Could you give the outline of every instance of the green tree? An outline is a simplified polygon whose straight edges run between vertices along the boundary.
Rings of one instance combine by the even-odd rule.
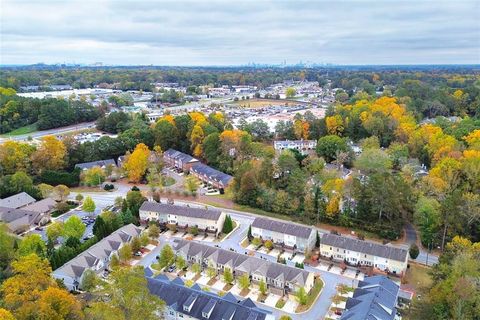
[[[125,243],[118,251],[118,255],[119,261],[125,264],[126,263],[132,258],[133,254],[132,246],[128,243]]]
[[[85,231],[86,227],[83,223],[79,217],[74,215],[70,217],[65,221],[63,231],[64,229],[63,234],[66,238],[71,237],[73,237],[79,239],[82,237]]]
[[[180,270],[182,270],[186,267],[186,263],[185,259],[181,256],[177,256],[176,259],[175,263],[176,267]]]
[[[223,227],[223,233],[225,234],[229,234],[233,229],[233,222],[230,216],[231,215],[226,215]]]
[[[415,207],[414,216],[414,220],[420,229],[420,235],[422,244],[428,247],[432,246],[434,240],[436,235],[439,231],[441,224],[441,211],[440,213],[441,205],[437,200],[433,198],[425,197],[421,196],[418,201]]]
[[[111,258],[110,257],[109,269],[113,270],[114,269],[120,266],[120,262],[119,258],[117,254],[113,254]]]
[[[195,263],[191,265],[191,271],[196,274],[199,274],[201,272],[201,268],[200,264],[196,263]]]
[[[137,253],[141,248],[141,242],[139,237],[134,237],[131,242],[131,244],[132,252]]]
[[[248,229],[247,236],[247,237],[249,241],[252,241],[253,237],[252,232],[252,228],[250,224]]]
[[[259,284],[259,290],[262,295],[266,295],[267,293],[267,286],[264,280],[261,280]]]
[[[217,271],[213,266],[209,266],[206,271],[207,275],[209,278],[213,278],[216,277],[217,273]]]
[[[296,294],[295,294],[298,301],[301,305],[305,305],[307,303],[307,299],[308,297],[306,293],[305,289],[302,285],[296,292]]]
[[[186,177],[185,181],[184,186],[186,190],[192,193],[196,192],[198,188],[198,179],[195,177],[191,175],[190,175]]]
[[[98,166],[95,166],[82,172],[81,177],[82,182],[87,186],[91,187],[100,185],[105,181],[106,175],[103,169]]]
[[[250,285],[250,278],[248,274],[246,273],[244,274],[238,278],[238,283],[240,287],[240,288],[244,290],[249,289]]]
[[[167,244],[162,248],[162,249],[160,253],[159,260],[160,269],[168,266],[172,264],[175,260],[175,255],[171,246]]]
[[[178,142],[178,132],[177,128],[173,124],[166,120],[159,120],[155,125],[153,130],[155,139],[155,145],[159,145],[162,150],[167,150],[176,146]]]
[[[36,234],[31,234],[26,236],[25,236],[22,241],[21,241],[17,252],[21,256],[26,256],[33,253],[43,258],[46,256],[46,246],[40,235]]]
[[[55,221],[46,227],[46,233],[48,240],[52,243],[56,243],[58,238],[59,237],[63,234],[64,230],[64,225],[62,221]]]
[[[78,202],[81,202],[84,198],[82,194],[80,193],[78,193],[75,198]]]
[[[133,319],[156,320],[163,311],[165,307],[165,303],[155,295],[151,294],[147,286],[147,280],[144,276],[144,272],[142,267],[135,267],[131,268],[119,268],[112,271],[108,282],[103,282],[100,291],[107,300],[100,302],[95,302],[91,308],[87,309],[87,317],[95,319],[99,319],[106,320],[111,318],[105,318],[105,310],[112,310],[107,315],[117,314],[122,315],[121,319]],[[116,315],[114,319],[119,319]]]
[[[93,214],[95,211],[96,207],[95,203],[91,197],[89,196],[87,196],[84,200],[82,207],[83,210],[90,214]]]
[[[160,228],[155,224],[151,224],[148,229],[148,236],[153,240],[159,239],[158,238],[160,234]]]
[[[416,244],[412,244],[410,247],[409,252],[410,257],[414,260],[418,257],[419,253],[419,249],[417,245]]]
[[[89,269],[88,269],[83,273],[82,278],[81,288],[86,291],[92,291],[97,285],[99,281],[96,274],[93,270]]]
[[[348,146],[346,140],[336,135],[329,135],[323,137],[318,140],[316,150],[318,156],[323,157],[327,162],[331,162],[331,161],[336,159],[339,152],[348,152]]]
[[[101,215],[100,215],[96,217],[95,223],[93,227],[93,234],[100,240],[109,235],[109,232],[108,227]]]
[[[227,268],[224,269],[223,278],[224,282],[228,284],[232,284],[234,279],[231,269],[227,267]]]
[[[295,88],[291,87],[287,87],[285,93],[287,98],[291,98],[295,97],[296,93],[297,93]]]

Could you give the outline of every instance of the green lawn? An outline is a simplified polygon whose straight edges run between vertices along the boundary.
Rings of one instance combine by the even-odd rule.
[[[307,303],[304,305],[299,305],[296,310],[297,313],[304,312],[310,309],[310,308],[314,302],[315,302],[323,287],[324,282],[320,279],[317,279],[313,287],[310,292],[307,296]]]
[[[171,186],[171,185],[175,184],[176,180],[174,178],[170,177],[167,176],[166,178],[165,176],[162,182],[162,185],[165,187]]]
[[[11,136],[15,136],[27,134],[35,132],[38,130],[37,125],[36,123],[21,127],[7,133],[3,134],[2,136],[6,137]]]

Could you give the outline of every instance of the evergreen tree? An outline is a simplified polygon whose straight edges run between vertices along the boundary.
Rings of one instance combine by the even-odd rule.
[[[100,240],[107,236],[109,234],[108,231],[108,227],[103,218],[99,215],[100,216],[97,216],[95,223],[93,227],[93,234]]]
[[[252,241],[253,237],[252,232],[252,228],[250,224],[249,226],[247,236],[248,240],[251,241]]]
[[[233,229],[233,222],[230,216],[228,214],[225,219],[223,229],[223,233],[226,234],[230,233]]]
[[[320,246],[320,238],[318,230],[316,233],[316,240],[315,245],[318,249]]]
[[[136,222],[135,221],[135,218],[134,218],[130,209],[128,207],[125,212],[122,212],[121,217],[124,225],[125,225]]]

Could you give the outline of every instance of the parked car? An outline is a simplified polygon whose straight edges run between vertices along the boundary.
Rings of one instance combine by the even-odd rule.
[[[134,256],[142,256],[142,253],[139,251],[135,253]]]
[[[40,231],[44,230],[43,229],[41,226],[37,226],[35,229],[35,230]]]
[[[172,265],[167,269],[168,273],[169,271],[170,273],[175,271],[176,267],[173,265]]]

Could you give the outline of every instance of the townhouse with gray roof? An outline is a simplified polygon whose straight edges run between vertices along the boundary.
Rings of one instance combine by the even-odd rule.
[[[82,170],[86,170],[90,169],[94,167],[99,167],[103,169],[110,165],[114,167],[118,167],[117,166],[114,159],[108,159],[104,160],[101,160],[83,163],[79,163],[75,165],[75,168],[79,168]]]
[[[193,165],[190,169],[190,173],[201,181],[208,186],[211,186],[219,190],[222,195],[227,185],[232,181],[233,177],[209,166],[204,164],[199,163]]]
[[[308,227],[290,223],[283,222],[266,218],[257,217],[252,224],[251,227],[253,237],[260,238],[264,241],[267,240],[271,240],[274,244],[276,246],[286,250],[303,253],[306,251],[310,251],[314,248],[316,240],[316,230]]]
[[[38,224],[42,225],[47,223],[50,219],[50,213],[54,210],[56,203],[53,199],[49,198],[37,201],[25,192],[20,193],[0,200],[0,221],[5,223],[10,232],[19,234],[29,229],[33,225]]]
[[[199,163],[199,160],[189,155],[179,151],[172,149],[167,149],[163,154],[163,158],[165,165],[175,168],[182,171],[186,172],[190,171],[190,169],[194,164]]]
[[[374,276],[365,278],[363,281],[359,281],[358,287],[355,290],[352,297],[347,300],[345,310],[340,319],[343,320],[393,320],[396,316],[396,308],[399,291],[399,287],[396,283],[384,276]]]
[[[125,244],[130,242],[135,237],[139,236],[142,230],[131,223],[115,231],[69,261],[52,272],[52,276],[57,279],[62,280],[65,285],[69,290],[74,291],[82,288],[81,287],[84,272],[88,269],[92,270],[96,273],[99,274],[108,269],[109,263],[113,255],[117,253],[120,248]]]
[[[322,256],[339,261],[344,261],[349,264],[353,265],[368,266],[384,271],[399,275],[403,275],[407,268],[408,260],[408,252],[407,250],[365,241],[331,234],[324,234],[321,239],[320,246],[320,252]]]
[[[245,274],[249,275],[252,282],[257,284],[263,281],[267,284],[268,289],[272,294],[283,295],[296,292],[302,286],[308,294],[314,285],[315,278],[314,274],[305,270],[278,263],[266,261],[258,258],[219,248],[206,245],[192,241],[177,240],[174,249],[177,255],[182,256],[189,264],[197,263],[201,265],[203,269],[210,267],[215,268],[220,275],[226,268],[230,269],[235,277],[239,277]]]
[[[3,199],[0,199],[0,207],[14,208],[15,209],[20,208],[33,203],[36,201],[35,199],[25,192],[20,192],[22,193],[19,193]]]
[[[147,223],[151,221],[155,221],[162,225],[175,225],[180,229],[185,230],[190,227],[196,226],[198,230],[213,234],[217,237],[222,230],[226,215],[223,211],[211,208],[201,208],[191,207],[184,205],[178,205],[154,202],[152,201],[145,201],[139,209],[139,215],[142,223]]]
[[[190,288],[185,286],[182,280],[179,277],[171,281],[164,275],[160,275],[154,278],[147,276],[147,285],[150,293],[157,296],[165,302],[166,306],[162,317],[168,320],[185,319],[220,320],[273,320],[276,318],[269,312],[256,306],[254,302],[249,298],[242,300],[238,300],[229,292],[225,296],[221,297],[213,293],[204,291],[196,284]]]

